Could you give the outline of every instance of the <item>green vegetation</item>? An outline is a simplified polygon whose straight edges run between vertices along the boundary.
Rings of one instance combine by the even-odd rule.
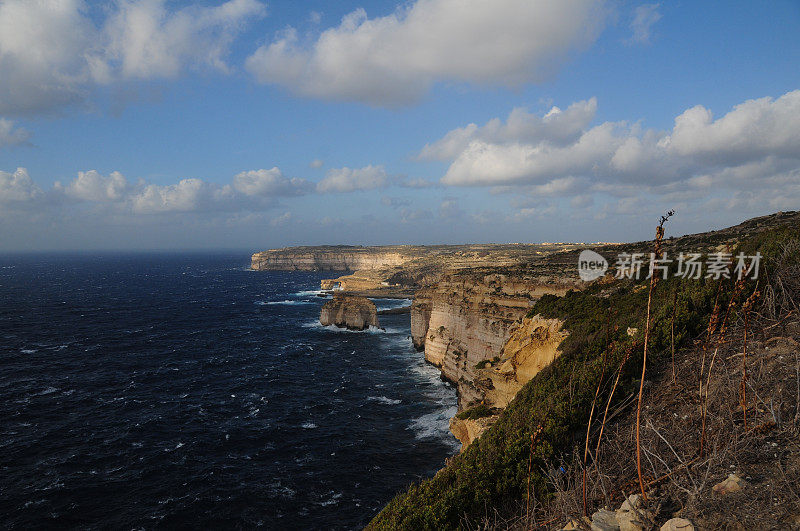
[[[473,420],[486,417],[497,414],[500,410],[500,409],[487,406],[483,404],[481,404],[472,408],[464,410],[456,415],[456,418],[463,420]]]
[[[632,354],[624,365],[614,400],[619,401],[637,391],[641,365],[642,347],[626,334],[628,326],[644,329],[648,290],[640,288],[649,281],[619,281],[610,287],[597,284],[583,292],[572,291],[561,297],[544,295],[529,313],[563,320],[570,334],[561,345],[562,355],[523,387],[495,424],[432,478],[410,488],[393,499],[369,525],[367,529],[454,529],[468,521],[477,522],[493,508],[501,511],[511,503],[524,501],[529,484],[531,495],[543,501],[550,495],[543,471],[557,467],[559,456],[569,452],[584,437],[590,409],[598,384],[606,397],[616,370],[628,350]],[[707,326],[717,298],[725,307],[733,290],[734,280],[687,280],[672,278],[658,283],[654,291],[648,364],[658,367],[670,354],[673,301],[677,290],[674,315],[676,349],[700,336]],[[800,237],[797,227],[775,230],[753,237],[739,248],[747,254],[759,251],[769,260],[778,255],[786,241]],[[487,413],[479,406],[461,413],[468,418]],[[742,301],[753,291],[749,284],[739,296]]]

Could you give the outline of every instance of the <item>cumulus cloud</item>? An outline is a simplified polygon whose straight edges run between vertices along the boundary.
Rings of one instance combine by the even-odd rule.
[[[579,185],[598,191],[622,196],[634,194],[648,187],[667,193],[681,189],[708,190],[710,183],[725,186],[744,186],[748,180],[756,186],[777,175],[789,175],[789,180],[797,177],[792,171],[800,168],[800,90],[785,93],[777,99],[763,98],[746,101],[716,120],[707,108],[698,105],[676,117],[673,129],[666,132],[642,129],[639,125],[622,122],[607,122],[584,128],[565,143],[564,136],[527,138],[522,135],[494,136],[478,133],[486,128],[475,128],[467,144],[458,153],[442,148],[438,153],[451,153],[451,163],[441,182],[448,185],[487,186],[526,186],[540,193],[567,193]],[[440,141],[431,145],[431,151],[445,145]],[[450,132],[442,140],[455,136]]]
[[[312,187],[311,183],[305,179],[284,177],[279,168],[275,167],[268,170],[264,169],[241,172],[234,177],[232,184],[234,190],[247,196],[298,196],[309,192]]]
[[[0,203],[24,202],[32,200],[42,195],[41,189],[33,182],[25,168],[18,168],[15,172],[11,173],[0,171]]]
[[[321,168],[324,164],[324,163],[325,162],[320,159],[314,159],[309,163],[309,167],[314,168],[312,169],[317,169]]]
[[[475,0],[466,8],[462,0],[417,0],[387,16],[369,19],[365,10],[359,9],[343,17],[340,25],[323,31],[311,42],[305,42],[292,27],[286,30],[271,43],[261,47],[246,61],[246,66],[259,82],[281,85],[298,94],[310,97],[364,102],[372,105],[393,106],[411,103],[419,99],[435,83],[440,81],[463,82],[495,86],[517,86],[546,79],[571,52],[586,46],[596,39],[604,23],[604,9],[602,0],[580,0],[569,2],[558,0]]]
[[[313,191],[313,184],[303,179],[285,177],[277,167],[268,170],[264,169],[242,172],[234,176],[229,184],[210,183],[196,178],[183,179],[174,184],[162,184],[148,183],[141,180],[132,185],[121,172],[115,171],[106,176],[95,170],[83,171],[65,185],[57,181],[46,194],[34,183],[24,168],[19,168],[14,174],[0,171],[0,202],[29,202],[46,196],[54,205],[67,208],[72,204],[83,203],[103,205],[104,212],[115,212],[119,214],[152,214],[176,212],[243,212],[264,210],[277,204],[278,198],[302,195]]]
[[[130,199],[132,211],[138,213],[187,212],[197,210],[201,205],[203,200],[210,196],[212,192],[209,185],[201,180],[193,179],[184,179],[173,185],[160,186],[153,184],[145,186],[141,191],[133,195]]]
[[[369,165],[359,169],[353,169],[345,167],[328,171],[325,178],[317,184],[316,190],[321,193],[336,192],[348,192],[370,190],[385,187],[388,182],[388,176],[383,166],[377,166]]]
[[[0,114],[19,115],[49,112],[82,100],[97,86],[124,80],[175,77],[187,68],[208,68],[227,71],[226,59],[231,43],[247,22],[265,14],[265,7],[258,0],[231,0],[215,7],[190,6],[175,10],[168,8],[165,0],[122,0],[92,14],[101,14],[100,19],[90,16],[90,5],[80,0],[4,0],[0,5],[0,91]]]
[[[496,117],[480,128],[473,123],[449,132],[441,139],[424,147],[417,158],[431,160],[451,160],[461,153],[474,141],[482,141],[488,143],[523,142],[529,143],[547,140],[551,144],[561,145],[573,142],[594,119],[597,109],[596,97],[589,100],[573,103],[564,111],[553,105],[550,111],[541,117],[522,108],[513,109],[504,123]]]
[[[128,184],[125,178],[121,173],[116,171],[105,177],[95,170],[83,172],[79,172],[77,177],[72,181],[68,185],[64,190],[67,195],[81,200],[98,202],[119,201],[123,199],[128,188]]]
[[[30,137],[30,133],[24,129],[14,127],[14,122],[6,119],[0,118],[0,148],[7,146],[23,145],[28,143]]]
[[[660,4],[644,4],[637,7],[634,12],[634,16],[630,26],[632,34],[629,42],[634,43],[646,44],[650,42],[652,26],[663,17],[658,11]]]

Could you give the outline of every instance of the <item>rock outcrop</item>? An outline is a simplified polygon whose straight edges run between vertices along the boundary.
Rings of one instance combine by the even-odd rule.
[[[376,307],[374,303],[365,297],[336,293],[332,299],[323,305],[320,315],[320,323],[324,326],[332,325],[353,330],[363,330],[370,327],[379,327]]]
[[[426,360],[441,368],[443,376],[458,385],[460,410],[483,400],[484,392],[475,384],[476,372],[482,362],[500,357],[504,347],[516,326],[528,312],[538,298],[547,293],[562,295],[576,285],[568,280],[528,276],[512,272],[502,273],[470,270],[447,274],[433,287],[418,292],[411,310],[412,341],[418,349],[424,348]]]
[[[462,451],[473,441],[477,438],[499,419],[499,414],[475,419],[461,419],[457,416],[450,419],[449,427],[451,432],[462,444]]]
[[[525,319],[512,327],[509,339],[505,344],[497,361],[487,363],[485,367],[476,371],[474,383],[481,394],[481,402],[488,406],[504,408],[508,405],[520,389],[538,373],[554,361],[560,353],[559,346],[568,334],[562,330],[563,322],[557,319],[545,319],[537,315]]]

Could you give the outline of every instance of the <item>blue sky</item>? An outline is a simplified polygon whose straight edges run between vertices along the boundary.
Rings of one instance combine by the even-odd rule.
[[[121,0],[117,2],[0,0],[0,250],[261,248],[306,244],[364,244],[636,240],[649,238],[661,212],[673,208],[678,211],[667,232],[678,234],[720,228],[753,216],[800,207],[800,3],[794,1],[756,2],[638,2],[586,0],[435,0],[359,2]]]

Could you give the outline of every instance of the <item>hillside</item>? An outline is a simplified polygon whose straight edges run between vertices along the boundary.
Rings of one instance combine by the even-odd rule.
[[[393,500],[368,526],[372,529],[435,529],[492,525],[529,527],[544,522],[545,527],[559,527],[584,512],[581,494],[578,515],[566,509],[575,506],[575,473],[583,468],[583,446],[600,449],[586,453],[587,491],[586,511],[590,514],[603,505],[616,508],[626,495],[638,490],[638,473],[631,478],[630,463],[637,460],[623,440],[630,442],[630,414],[635,412],[645,343],[649,346],[642,425],[674,424],[675,414],[687,422],[671,434],[689,441],[682,445],[666,437],[662,448],[644,451],[643,482],[649,482],[673,468],[716,470],[723,463],[711,460],[735,438],[733,428],[723,423],[724,388],[715,384],[719,375],[735,373],[735,367],[722,362],[724,348],[734,348],[732,337],[742,333],[745,319],[764,344],[752,346],[753,356],[770,346],[771,332],[796,314],[798,296],[800,216],[795,212],[757,218],[729,229],[665,240],[662,248],[673,257],[679,252],[711,253],[724,250],[763,255],[758,286],[761,297],[752,300],[746,311],[741,307],[756,290],[756,281],[738,282],[723,278],[681,279],[673,275],[651,287],[648,280],[604,278],[579,291],[542,296],[532,303],[528,316],[560,320],[567,335],[560,345],[560,354],[551,364],[528,381],[488,429],[455,457],[433,478],[413,486]],[[765,380],[751,381],[751,427],[766,423],[765,411],[780,421],[768,433],[793,434],[797,410],[777,414],[760,382],[791,382],[797,375],[780,373],[781,366],[762,365],[770,370]],[[534,263],[503,267],[502,273],[516,277],[522,274],[563,278],[574,277],[578,250],[545,256]],[[675,390],[655,392],[664,381],[665,367],[670,367],[673,348],[678,352],[675,363],[685,365],[682,381],[686,396]],[[694,494],[686,493],[674,502],[685,508],[709,495],[711,472],[706,472],[706,479]],[[610,258],[620,252],[651,252],[653,243],[594,248]],[[641,529],[665,522],[674,510],[649,507],[653,520]],[[660,397],[683,397],[684,409],[656,407]],[[697,404],[702,404],[707,427],[703,431],[697,426]],[[495,413],[478,404],[470,419]],[[703,526],[702,507],[686,513]],[[664,481],[646,488],[652,500],[660,499],[653,490]],[[786,397],[792,405],[798,403],[795,390]],[[699,434],[703,433],[704,452],[699,453]],[[656,429],[641,438],[652,442]],[[478,276],[477,269],[457,274]],[[761,433],[751,429],[746,434],[752,438]]]

